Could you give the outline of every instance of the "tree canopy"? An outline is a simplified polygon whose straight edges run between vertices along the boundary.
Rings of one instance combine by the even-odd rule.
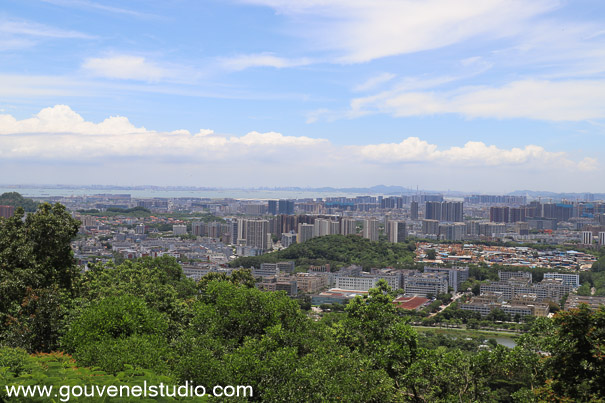
[[[7,192],[0,195],[0,205],[6,205],[23,208],[25,212],[35,212],[39,204],[31,199],[23,197],[20,193],[16,192]]]
[[[261,263],[271,263],[286,260],[294,260],[296,266],[321,265],[329,264],[333,267],[340,267],[352,264],[360,265],[368,269],[374,267],[389,267],[404,268],[415,265],[413,261],[414,256],[415,244],[411,243],[405,243],[373,242],[367,239],[354,235],[330,235],[326,236],[313,238],[303,243],[294,244],[285,249],[255,257],[245,257],[237,259],[230,263],[232,267],[249,267],[253,266],[259,267]]]

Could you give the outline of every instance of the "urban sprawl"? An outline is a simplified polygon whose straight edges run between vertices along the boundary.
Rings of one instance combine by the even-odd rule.
[[[396,243],[414,240],[416,268],[407,270],[385,267],[368,268],[352,265],[346,267],[312,266],[299,270],[292,261],[263,263],[251,269],[259,289],[272,291],[281,290],[292,296],[308,293],[313,305],[344,303],[356,295],[365,294],[382,279],[401,294],[393,303],[405,309],[419,309],[429,304],[433,297],[451,292],[455,295],[469,291],[460,287],[469,277],[469,265],[476,264],[530,268],[525,271],[499,271],[499,280],[480,284],[480,294],[467,299],[459,308],[487,315],[496,307],[511,315],[548,316],[550,302],[558,302],[567,295],[566,308],[585,302],[595,306],[603,302],[600,297],[578,296],[572,292],[580,286],[580,272],[589,269],[596,259],[590,251],[605,245],[605,202],[588,195],[582,200],[528,200],[526,196],[472,195],[453,200],[438,194],[422,194],[403,196],[366,196],[287,200],[253,200],[190,198],[156,198],[138,199],[126,194],[98,194],[89,196],[47,197],[38,200],[63,203],[81,221],[80,236],[72,245],[77,260],[86,271],[92,263],[168,255],[177,258],[187,276],[197,280],[210,273],[231,273],[234,269],[228,264],[238,257],[258,256],[326,235],[357,235],[371,240]],[[538,282],[533,282],[531,268],[553,269]],[[15,209],[9,206],[0,206],[0,216],[11,216]],[[120,211],[138,211],[151,213],[140,218]],[[539,245],[555,245],[549,250]]]

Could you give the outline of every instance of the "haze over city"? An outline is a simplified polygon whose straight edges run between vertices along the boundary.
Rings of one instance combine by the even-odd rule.
[[[277,0],[189,1],[116,1],[62,0],[24,1],[7,0],[0,16],[0,169],[11,174],[4,183],[219,186],[223,187],[294,186],[364,187],[380,184],[471,192],[507,192],[524,189],[564,192],[604,192],[605,112],[605,40],[601,2],[593,1],[451,1],[285,1]]]

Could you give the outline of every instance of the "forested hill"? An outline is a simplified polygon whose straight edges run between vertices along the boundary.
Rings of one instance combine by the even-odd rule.
[[[242,266],[248,268],[252,266],[259,267],[261,263],[273,263],[286,260],[295,260],[295,266],[321,265],[329,264],[333,267],[340,267],[352,264],[360,265],[367,269],[385,267],[405,268],[413,265],[415,243],[405,243],[373,242],[367,239],[354,235],[328,235],[330,236],[317,237],[300,244],[295,244],[283,250],[269,253],[261,256],[253,257],[245,257],[234,260],[231,264],[232,268]]]
[[[0,195],[0,205],[6,205],[18,207],[22,207],[26,212],[35,212],[39,204],[31,199],[25,198],[20,194],[16,192],[7,192]]]

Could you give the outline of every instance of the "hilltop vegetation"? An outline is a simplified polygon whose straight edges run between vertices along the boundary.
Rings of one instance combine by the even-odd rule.
[[[17,192],[7,192],[0,195],[0,205],[7,205],[12,206],[19,207],[23,208],[25,212],[32,212],[36,211],[39,203],[36,202],[29,198],[25,198]]]
[[[414,257],[415,243],[407,243],[373,242],[367,239],[354,235],[331,235],[313,238],[303,243],[294,244],[283,250],[270,253],[255,257],[245,257],[237,259],[231,263],[232,268],[241,266],[248,268],[253,266],[259,267],[261,263],[273,263],[286,260],[294,260],[297,267],[303,267],[311,265],[322,265],[329,264],[334,268],[355,264],[363,266],[365,269],[386,267],[403,268],[408,268],[414,265]]]

